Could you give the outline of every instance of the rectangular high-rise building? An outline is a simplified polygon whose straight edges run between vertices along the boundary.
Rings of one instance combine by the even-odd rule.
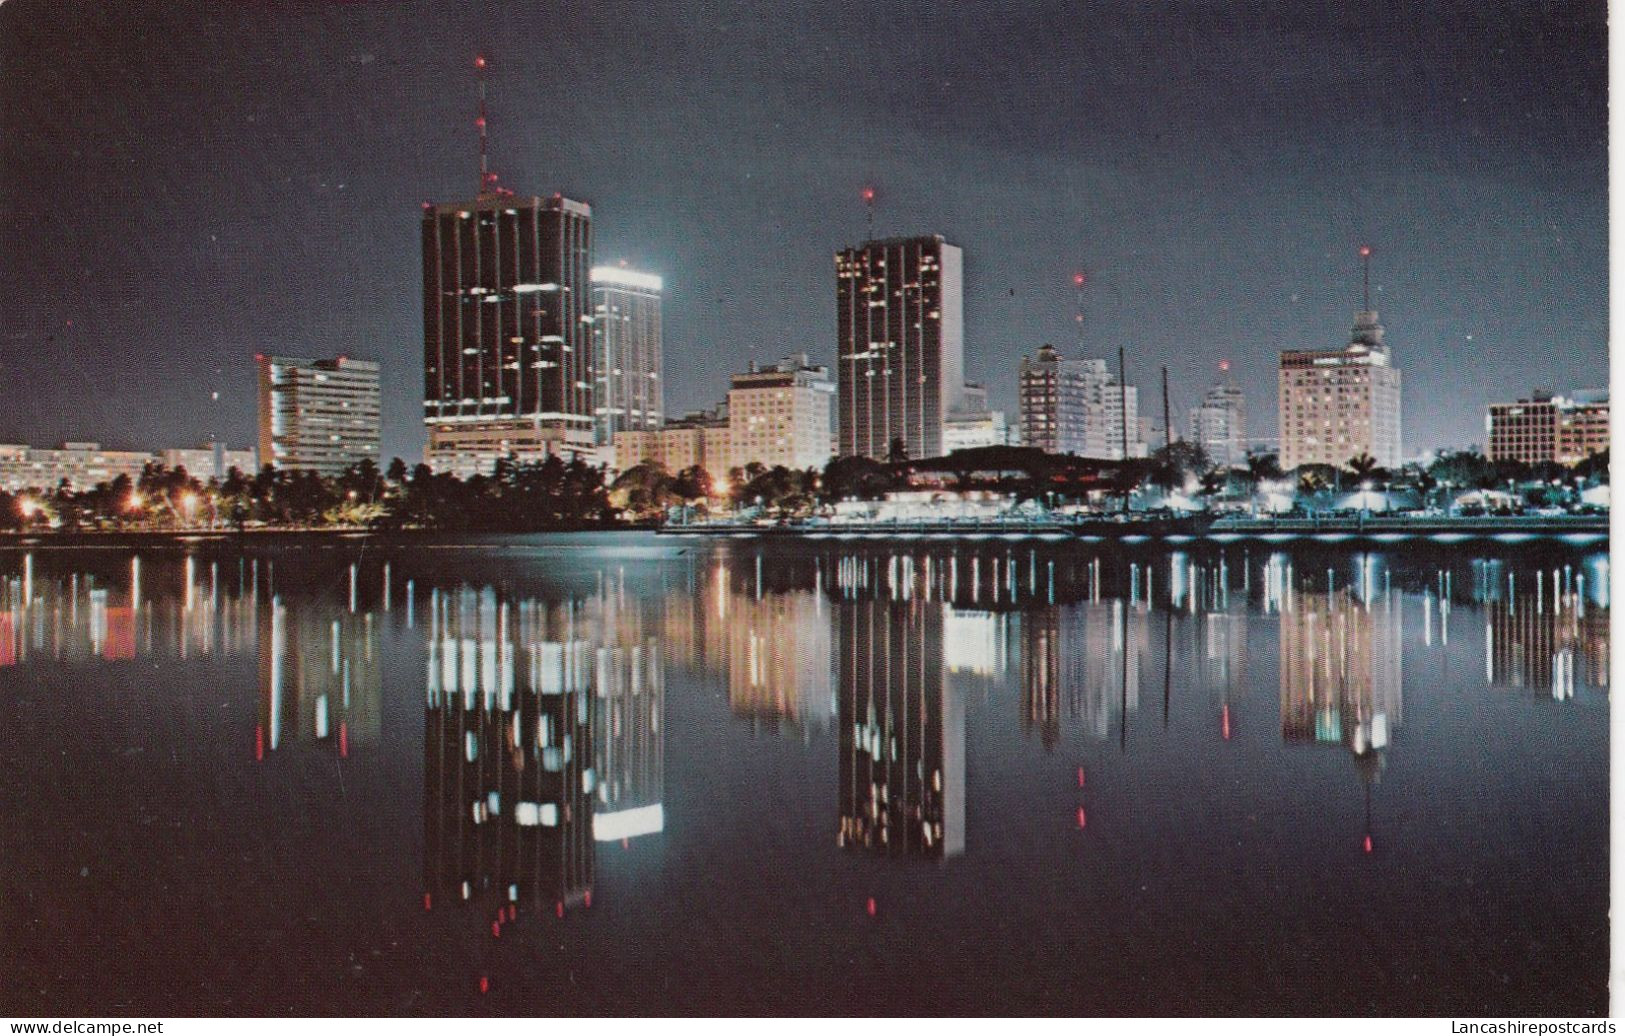
[[[313,471],[326,476],[338,475],[364,460],[378,463],[381,431],[380,368],[377,362],[340,356],[331,360],[258,355],[259,463],[283,470]]]
[[[1577,393],[1571,397],[1554,396],[1547,392],[1538,392],[1515,403],[1490,404],[1486,418],[1487,456],[1490,461],[1512,460],[1530,464],[1548,462],[1571,465],[1610,447],[1610,402],[1606,391]]]
[[[662,345],[662,281],[661,277],[616,266],[597,266],[591,270],[593,312],[592,329],[595,376],[595,439],[599,445],[612,444],[617,433],[625,431],[645,431],[659,428],[663,422]]]
[[[1191,440],[1203,449],[1212,463],[1224,468],[1244,464],[1246,459],[1246,417],[1245,400],[1242,391],[1228,375],[1228,368],[1225,364],[1221,369],[1225,375],[1209,389],[1199,404],[1191,409],[1189,419]]]
[[[1307,463],[1344,467],[1354,457],[1368,453],[1382,468],[1395,469],[1401,464],[1401,376],[1383,339],[1383,329],[1374,310],[1357,311],[1350,345],[1338,350],[1288,350],[1281,353],[1279,371],[1280,466],[1287,472]]]
[[[491,471],[502,456],[534,461],[550,454],[593,456],[596,437],[594,349],[592,331],[590,206],[558,195],[545,199],[492,192],[467,202],[426,205],[422,218],[426,459],[434,470],[462,475]]]
[[[1023,358],[1020,370],[1019,393],[1022,443],[1048,452],[1097,459],[1120,459],[1144,455],[1145,451],[1139,428],[1137,387],[1128,386],[1125,392],[1111,376],[1105,359],[1064,359],[1052,345],[1045,345],[1033,356]]]
[[[937,235],[869,241],[836,254],[838,361],[838,454],[886,460],[897,445],[912,460],[943,454],[943,423],[956,404],[963,387],[963,258],[961,249]]]

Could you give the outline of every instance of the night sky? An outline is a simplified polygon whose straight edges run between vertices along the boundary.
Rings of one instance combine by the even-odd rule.
[[[1178,424],[1226,357],[1248,396],[1251,435],[1274,435],[1277,350],[1344,345],[1359,292],[1357,245],[1374,245],[1373,286],[1404,381],[1405,451],[1482,441],[1485,402],[1607,383],[1606,11],[1604,4],[1364,3],[879,4],[230,2],[98,3],[0,2],[0,441],[47,445],[70,437],[141,449],[196,443],[215,430],[234,444],[253,444],[254,352],[363,356],[385,363],[384,456],[421,454],[420,203],[469,197],[477,184],[473,55],[488,55],[492,167],[520,194],[561,192],[593,204],[596,258],[664,274],[668,415],[720,399],[731,371],[797,350],[834,364],[834,250],[863,238],[862,185],[876,185],[878,234],[940,233],[966,250],[966,368],[1013,417],[1018,358],[1047,340],[1075,353],[1073,271],[1087,270],[1085,354],[1113,357],[1121,344],[1148,408],[1167,363]]]

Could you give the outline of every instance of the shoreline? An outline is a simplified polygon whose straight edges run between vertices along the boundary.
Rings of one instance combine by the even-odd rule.
[[[1071,522],[912,522],[773,525],[716,524],[660,527],[658,534],[668,536],[787,539],[868,539],[1009,540],[1032,539],[1060,541],[1182,544],[1196,542],[1226,543],[1248,541],[1279,543],[1305,540],[1328,543],[1367,542],[1386,545],[1414,540],[1443,544],[1478,541],[1515,543],[1533,540],[1605,545],[1609,538],[1609,516],[1556,517],[1415,518],[1347,517],[1272,519],[1159,519],[1120,521],[1093,519]]]
[[[739,523],[563,529],[528,532],[459,532],[434,530],[303,529],[28,532],[0,532],[0,550],[24,548],[95,548],[225,546],[278,549],[331,548],[346,544],[392,548],[511,547],[533,542],[556,546],[601,544],[605,539],[669,537],[726,540],[754,539],[786,541],[883,540],[1113,542],[1127,545],[1254,542],[1273,544],[1293,542],[1396,544],[1413,541],[1444,545],[1468,542],[1511,544],[1534,541],[1606,547],[1610,537],[1608,515],[1574,517],[1394,518],[1191,519],[1161,518],[1134,521],[1088,520],[1069,522],[920,522],[760,525]]]

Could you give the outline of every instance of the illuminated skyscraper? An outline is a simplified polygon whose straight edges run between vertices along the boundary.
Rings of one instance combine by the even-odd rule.
[[[595,371],[595,441],[601,445],[613,444],[617,432],[656,430],[663,424],[662,319],[662,278],[612,265],[592,268],[592,334]]]
[[[937,235],[869,241],[836,254],[838,361],[838,455],[886,459],[897,442],[912,460],[943,454],[943,425],[963,390],[962,250]]]
[[[422,217],[426,458],[432,469],[463,475],[491,471],[499,458],[512,454],[523,460],[536,460],[551,454],[592,456],[596,437],[594,345],[592,331],[591,206],[562,197],[520,197],[492,190],[472,201],[425,205]]]

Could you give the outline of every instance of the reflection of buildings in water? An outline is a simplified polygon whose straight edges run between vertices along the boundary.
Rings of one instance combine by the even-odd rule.
[[[1561,700],[1572,698],[1577,685],[1604,690],[1608,687],[1609,647],[1608,610],[1587,604],[1577,592],[1565,592],[1560,581],[1552,594],[1532,587],[1527,591],[1495,596],[1484,604],[1486,679],[1493,686],[1527,691]]]
[[[340,613],[326,604],[274,596],[258,609],[258,667],[260,698],[256,743],[257,759],[281,748],[289,739],[307,736],[319,741],[332,740],[340,756],[348,756],[352,743],[374,740],[381,726],[382,684],[373,614]]]
[[[1233,722],[1232,709],[1236,699],[1244,694],[1249,686],[1247,645],[1248,617],[1244,608],[1235,607],[1227,610],[1206,612],[1201,615],[1202,646],[1199,672],[1204,685],[1219,692],[1221,700],[1219,723],[1221,734],[1226,739],[1230,738]]]
[[[615,841],[658,832],[664,829],[664,743],[665,687],[658,639],[644,634],[634,612],[622,611],[616,624],[602,628],[611,640],[594,648],[592,676],[594,755],[597,789],[593,820],[594,838],[599,841]]]
[[[1086,659],[1079,644],[1067,642],[1075,627],[1073,619],[1079,608],[1044,607],[1023,613],[1020,618],[1021,634],[1022,724],[1024,732],[1039,731],[1040,740],[1046,751],[1052,751],[1058,742],[1061,728],[1061,699],[1064,688],[1071,688],[1074,694],[1084,685]]]
[[[0,580],[0,666],[19,664],[35,653],[59,662],[100,658],[107,661],[130,661],[140,656],[167,652],[183,659],[244,651],[255,634],[258,601],[245,583],[247,562],[201,559],[191,555],[165,562],[144,561],[137,555],[108,574],[85,571],[49,576],[36,573],[33,554],[24,554],[21,573]]]
[[[828,606],[817,588],[818,572],[809,572],[814,589],[787,585],[785,572],[762,573],[752,564],[731,565],[721,561],[699,573],[690,590],[670,593],[661,604],[661,646],[668,660],[687,666],[705,665],[726,676],[731,710],[738,715],[798,727],[805,733],[826,729],[835,712]]]
[[[1069,716],[1080,721],[1088,736],[1103,740],[1122,727],[1127,715],[1139,711],[1142,656],[1149,647],[1149,613],[1146,608],[1117,599],[1063,606],[1034,608],[1021,614],[1021,663],[1024,729],[1038,729],[1045,748],[1052,748],[1059,738],[1061,701],[1064,694]]]
[[[1387,747],[1392,732],[1402,722],[1401,603],[1391,591],[1373,594],[1364,602],[1347,587],[1325,593],[1305,592],[1294,594],[1280,616],[1280,674],[1282,735],[1285,740],[1346,745],[1357,757]]]
[[[437,894],[517,905],[527,899],[539,908],[590,904],[594,862],[591,824],[596,775],[593,768],[592,689],[595,659],[577,608],[524,602],[512,609],[491,590],[431,594],[425,721],[425,906]]]
[[[837,601],[840,708],[840,814],[837,844],[885,853],[948,857],[964,851],[966,730],[963,701],[946,679],[943,651],[943,603],[872,598]]]
[[[949,605],[945,610],[943,623],[944,663],[949,673],[994,678],[1002,676],[1008,668],[1008,653],[1010,614],[1006,612],[964,609]]]

